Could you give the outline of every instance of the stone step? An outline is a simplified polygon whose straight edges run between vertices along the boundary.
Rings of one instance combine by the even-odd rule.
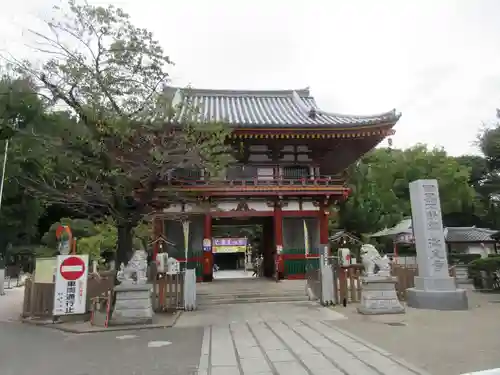
[[[305,289],[300,291],[286,292],[280,292],[282,291],[274,292],[265,291],[265,292],[260,291],[256,291],[246,292],[236,291],[228,293],[209,293],[197,292],[197,297],[201,297],[212,298],[210,297],[217,298],[223,297],[232,298],[233,296],[246,297],[256,297],[267,296],[271,297],[276,296],[287,296],[306,295]]]
[[[280,297],[272,296],[274,297],[246,298],[236,298],[206,299],[199,299],[197,302],[198,306],[228,305],[235,304],[258,303],[281,302],[301,302],[308,301],[308,296],[286,296]]]

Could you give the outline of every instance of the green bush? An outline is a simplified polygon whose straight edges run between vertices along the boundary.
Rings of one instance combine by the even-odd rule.
[[[481,254],[453,254],[453,253],[449,255],[449,264],[452,265],[466,265],[472,262],[481,258]]]
[[[469,263],[468,268],[469,276],[473,281],[474,287],[477,289],[495,291],[500,291],[500,282],[499,278],[500,272],[500,256],[496,255],[485,258],[477,259]]]

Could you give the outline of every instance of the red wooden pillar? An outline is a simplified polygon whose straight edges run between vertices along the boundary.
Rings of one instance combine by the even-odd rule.
[[[283,278],[284,274],[283,244],[283,216],[281,207],[280,202],[277,202],[274,209],[274,223],[275,245],[276,256],[275,259],[277,264],[276,269],[277,267],[277,273],[275,276],[279,279]]]
[[[158,238],[164,235],[164,222],[162,217],[156,216],[153,220],[153,234],[155,242],[153,250],[153,261],[155,261],[160,250],[161,241],[156,241]]]
[[[213,264],[212,241],[212,216],[209,214],[205,214],[204,223],[204,228],[203,251],[203,281],[213,281]]]

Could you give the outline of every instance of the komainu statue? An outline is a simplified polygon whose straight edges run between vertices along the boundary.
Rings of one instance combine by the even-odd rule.
[[[390,262],[387,256],[382,257],[378,251],[373,245],[369,244],[365,244],[361,246],[360,252],[362,259],[362,263],[364,267],[365,273],[368,276],[378,275],[379,276],[390,276]],[[375,267],[376,265],[379,271],[375,272]]]
[[[123,284],[147,284],[147,255],[146,251],[142,250],[136,250],[131,258],[128,263],[126,267],[122,263],[119,270],[117,274],[117,279]]]

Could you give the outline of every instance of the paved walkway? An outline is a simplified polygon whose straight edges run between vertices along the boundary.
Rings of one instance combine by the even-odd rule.
[[[205,328],[202,349],[197,375],[324,375],[422,375],[427,373],[415,368],[385,351],[330,325],[328,321],[294,319],[260,321],[240,322],[223,325],[213,325]]]

